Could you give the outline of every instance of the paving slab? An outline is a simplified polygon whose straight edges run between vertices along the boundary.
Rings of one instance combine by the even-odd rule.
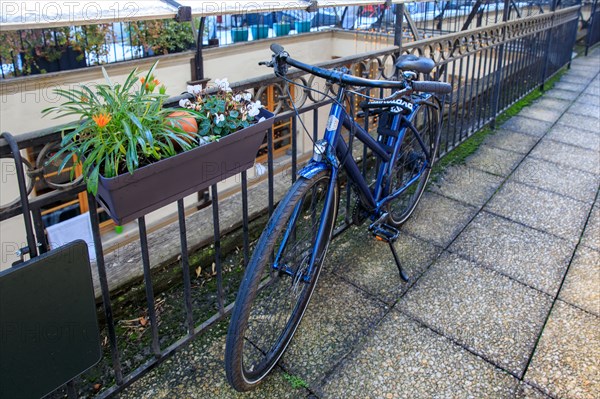
[[[529,118],[517,115],[511,118],[501,126],[502,129],[515,131],[518,132],[534,136],[539,137],[546,133],[548,129],[552,126],[552,122],[546,122],[536,119]]]
[[[393,305],[397,300],[410,286],[410,282],[406,283],[401,280],[391,252],[387,244],[375,240],[370,232],[363,226],[352,228],[346,232],[343,240],[336,240],[341,243],[334,248],[330,248],[326,261],[333,269],[334,273],[355,286],[378,298],[389,305]],[[432,244],[403,233],[394,244],[404,271],[414,282],[440,253],[442,249]]]
[[[403,225],[402,230],[408,233],[444,248],[448,246],[472,218],[477,211],[477,209],[433,193],[429,192],[424,194],[419,204],[411,218]]]
[[[557,301],[551,313],[524,379],[528,383],[535,386],[554,397],[584,399],[597,399],[600,391],[600,318],[571,306],[561,301]]]
[[[485,139],[483,144],[488,146],[520,153],[525,154],[529,152],[538,141],[538,138],[529,135],[502,129],[496,131]]]
[[[600,97],[585,93],[578,97],[574,104],[574,106],[581,104],[585,105],[589,104],[596,105],[600,104]]]
[[[533,287],[555,297],[572,255],[575,244],[566,241],[551,235],[524,226],[490,214],[482,211],[469,225],[450,247],[449,251],[460,254],[474,262],[502,273],[528,286]]]
[[[549,132],[545,137],[551,140],[584,148],[589,150],[598,151],[600,150],[600,134],[582,129],[575,126],[557,123]]]
[[[589,76],[588,74],[584,75],[583,75],[564,74],[560,79],[561,83],[565,82],[570,83],[588,85],[592,82],[593,77]]]
[[[496,365],[519,377],[524,370],[551,305],[551,298],[546,295],[490,270],[479,267],[471,262],[452,253],[440,258],[401,300],[398,305],[399,309],[424,323],[442,334],[447,336]]]
[[[586,149],[561,143],[548,139],[544,139],[531,151],[531,157],[542,159],[553,162],[576,169],[596,174],[600,174],[600,154],[596,151]]]
[[[544,95],[545,97],[559,99],[568,101],[572,101],[576,99],[580,94],[581,93],[572,91],[568,90],[556,89],[552,89],[547,91],[546,91]]]
[[[555,122],[561,117],[565,110],[558,109],[546,108],[545,106],[537,104],[533,104],[533,105],[526,107],[520,112],[519,111],[519,116],[546,122]]]
[[[516,387],[517,380],[455,344],[396,311],[392,311],[385,318],[361,349],[355,353],[329,378],[323,389],[323,398],[408,398],[412,399],[451,398],[509,398]]]
[[[436,182],[431,184],[430,190],[444,196],[476,207],[482,207],[502,183],[504,178],[461,165],[448,168],[440,178]]]
[[[567,112],[557,121],[560,123],[578,127],[580,129],[596,133],[600,131],[600,118],[593,115],[585,116]]]
[[[595,206],[594,206],[590,215],[581,240],[581,244],[584,246],[600,250],[600,207],[599,202],[596,202]]]
[[[598,104],[590,103],[579,103],[570,107],[568,110],[568,112],[580,115],[589,116],[593,117],[600,118],[600,107]]]
[[[511,181],[506,183],[490,201],[484,209],[509,219],[546,232],[550,233],[574,243],[578,241],[591,205],[544,190]]]
[[[582,92],[585,94],[593,95],[596,96],[600,96],[600,87],[591,85],[590,86],[586,86],[588,87]]]
[[[569,82],[561,80],[560,81],[554,84],[553,89],[570,91],[581,92],[586,89],[587,85],[586,83],[574,83],[573,81]]]
[[[545,108],[549,108],[564,111],[571,105],[571,102],[566,100],[554,98],[544,96],[539,99],[534,101],[533,105],[538,105]]]
[[[574,170],[568,167],[554,163],[534,158],[526,158],[519,166],[511,176],[510,180],[545,189],[564,196],[586,202],[593,203],[600,184],[600,175],[596,175],[585,172]]]
[[[585,310],[600,317],[600,251],[595,250],[580,246],[577,250],[574,258],[570,266],[564,283],[559,295],[562,300]]]
[[[465,162],[466,166],[484,171],[498,176],[505,177],[509,175],[523,158],[524,154],[522,154],[483,145],[479,147],[478,151],[467,158]]]
[[[385,304],[368,297],[365,293],[345,282],[333,274],[325,274],[320,278],[308,308],[296,333],[280,362],[284,369],[306,381],[313,390],[321,385],[323,379],[343,357],[347,355],[357,343],[367,335],[382,318],[386,310]]]
[[[551,397],[541,392],[535,388],[525,383],[521,382],[518,387],[514,397],[516,399],[551,399]]]
[[[145,399],[196,398],[200,399],[209,398],[288,398],[293,399],[306,397],[309,392],[302,388],[294,389],[284,377],[282,370],[278,367],[253,391],[246,393],[240,393],[231,388],[226,379],[224,365],[225,334],[227,327],[228,320],[218,324],[205,334],[191,341],[190,345],[179,350],[176,355],[171,357],[134,383],[116,397],[120,398]]]

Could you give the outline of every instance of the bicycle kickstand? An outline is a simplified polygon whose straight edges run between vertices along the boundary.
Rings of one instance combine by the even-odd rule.
[[[409,277],[405,273],[402,268],[401,263],[393,244],[396,240],[400,234],[399,230],[393,227],[386,224],[379,224],[369,227],[376,239],[387,242],[392,253],[401,278],[405,282],[409,282]]]

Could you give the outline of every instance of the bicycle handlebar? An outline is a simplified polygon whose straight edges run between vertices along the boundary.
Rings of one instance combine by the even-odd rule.
[[[272,43],[270,48],[273,53],[273,61],[261,64],[275,67],[276,74],[281,75],[285,74],[286,69],[281,67],[278,63],[279,61],[325,79],[341,84],[364,87],[402,89],[409,87],[413,90],[444,94],[452,92],[452,86],[446,82],[423,81],[414,81],[409,83],[405,81],[374,80],[357,77],[333,70],[326,69],[301,62],[291,58],[282,46],[276,43]]]

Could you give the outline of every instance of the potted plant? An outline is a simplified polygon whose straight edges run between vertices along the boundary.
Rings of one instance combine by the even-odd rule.
[[[300,20],[294,22],[294,27],[297,33],[305,33],[310,32],[311,26],[311,20]]]
[[[251,29],[253,40],[263,39],[268,38],[269,30],[269,25],[259,24],[257,25],[253,25],[252,24]]]
[[[74,31],[72,32],[70,27],[64,27],[62,28],[57,28],[54,33],[54,37],[61,52],[59,62],[60,70],[69,70],[79,68],[83,68],[87,66],[84,50],[80,43],[84,43],[84,39],[80,31]]]
[[[275,33],[276,36],[284,36],[288,35],[291,29],[291,25],[290,22],[286,22],[285,18],[287,17],[283,16],[281,21],[273,24],[273,29]]]
[[[74,157],[82,162],[83,175],[89,191],[94,194],[115,222],[122,225],[185,196],[201,190],[217,182],[252,166],[256,152],[273,120],[271,114],[259,108],[260,102],[254,103],[243,97],[234,96],[229,86],[220,82],[216,92],[210,95],[200,91],[192,100],[182,102],[187,111],[163,108],[167,90],[153,77],[156,62],[145,76],[139,79],[137,69],[131,72],[123,84],[113,83],[103,69],[106,83],[97,85],[94,91],[83,85],[81,89],[55,90],[68,101],[43,111],[45,115],[57,113],[57,117],[72,115],[80,117],[69,126],[63,136],[60,149],[49,161],[63,159],[59,171]],[[191,128],[190,117],[198,123],[200,133]]]
[[[233,23],[231,30],[231,35],[233,43],[240,42],[244,42],[248,40],[248,28],[244,24],[242,15],[232,15],[232,19]]]
[[[114,40],[114,33],[112,29],[112,24],[98,24],[96,25],[81,26],[81,31],[76,33],[76,40],[81,43],[85,53],[87,53],[88,59],[90,65],[97,65],[105,62],[105,58],[109,53],[109,46],[106,41],[111,38]]]
[[[252,33],[253,40],[256,40],[268,38],[270,26],[272,22],[270,14],[256,13],[258,14],[248,14],[246,17],[248,24],[250,24],[250,28]]]
[[[3,71],[3,77],[7,75],[18,76],[19,72],[18,59],[22,51],[19,31],[7,31],[5,32],[0,32],[0,63],[8,65],[8,69]]]

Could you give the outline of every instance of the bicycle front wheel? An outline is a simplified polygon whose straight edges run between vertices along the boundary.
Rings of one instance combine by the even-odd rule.
[[[323,171],[310,179],[300,178],[276,208],[260,238],[248,266],[237,297],[228,332],[225,356],[225,365],[228,381],[238,391],[249,391],[260,382],[275,365],[287,347],[299,324],[315,287],[323,260],[333,231],[338,200],[338,190],[336,185],[331,183],[330,171]]]
[[[436,156],[440,138],[439,117],[439,108],[423,102],[417,109],[410,119],[419,134],[424,146],[420,144],[417,136],[412,130],[407,128],[402,138],[402,142],[391,173],[388,193],[394,193],[402,189],[402,193],[388,204],[388,220],[391,225],[398,227],[408,219],[414,210],[426,186]],[[423,147],[430,153],[429,162]],[[440,106],[437,100],[435,105]],[[435,100],[431,96],[430,101]]]

